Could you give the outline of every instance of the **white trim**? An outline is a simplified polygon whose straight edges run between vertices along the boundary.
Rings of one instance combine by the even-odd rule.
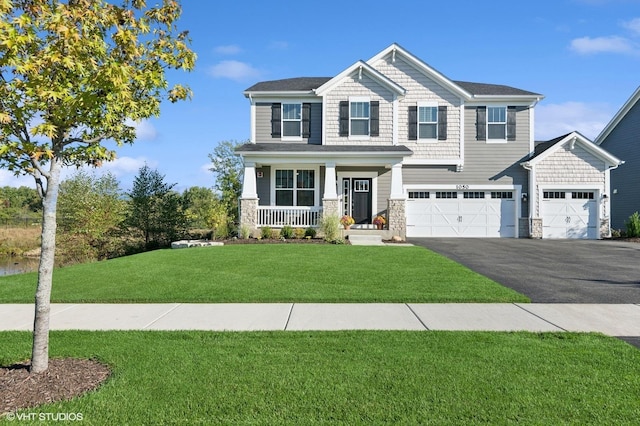
[[[337,183],[339,190],[339,197],[342,202],[342,186],[341,186],[343,178],[372,178],[371,192],[372,190],[372,215],[371,220],[375,216],[377,211],[378,197],[378,172],[356,172],[342,171],[336,173],[337,177]],[[343,207],[341,203],[340,208],[341,213]]]
[[[533,153],[535,149],[535,138],[534,134],[535,124],[535,109],[532,105],[530,108],[529,106],[529,153]]]
[[[298,96],[290,95],[290,93],[296,93],[294,92],[286,92],[281,94],[274,92],[265,92],[265,96],[263,97],[256,96],[256,93],[251,93],[251,102],[256,104],[259,103],[313,103],[317,104],[322,103],[322,98],[318,96]]]
[[[399,101],[398,97],[394,94],[392,105],[392,145],[399,145]]]
[[[250,108],[250,125],[251,127],[250,142],[254,144],[256,143],[257,134],[256,123],[257,106],[252,100]]]
[[[378,71],[370,65],[360,60],[349,67],[333,78],[314,90],[314,93],[321,96],[330,91],[341,82],[345,78],[357,71],[359,76],[364,72],[364,73],[397,95],[404,96],[406,92],[406,90]]]
[[[463,165],[463,159],[459,158],[445,159],[436,159],[414,158],[405,158],[402,162],[403,165],[454,165],[456,166]]]
[[[290,188],[294,193],[294,200],[295,198],[295,192],[298,188],[296,186],[296,172],[299,170],[314,170],[314,207],[323,206],[320,202],[320,168],[317,164],[313,166],[309,166],[305,164],[270,164],[270,206],[276,206],[276,170],[294,170],[294,188]],[[309,188],[299,188],[304,190]],[[290,206],[294,208],[299,206]]]
[[[258,199],[257,191],[256,168],[256,164],[251,162],[244,162],[244,170],[242,191],[241,198],[248,199]]]
[[[461,97],[460,102],[461,102],[460,107],[460,130],[459,128],[460,134],[459,141],[460,163],[456,166],[463,166],[465,158],[465,124],[464,126],[465,120],[465,106],[464,101]]]
[[[607,168],[615,168],[623,163],[621,160],[609,153],[577,132],[572,132],[539,155],[532,159],[521,163],[522,166],[526,168],[534,166],[543,161],[558,150],[567,143],[573,143],[578,142],[583,148],[603,161],[604,161]]]

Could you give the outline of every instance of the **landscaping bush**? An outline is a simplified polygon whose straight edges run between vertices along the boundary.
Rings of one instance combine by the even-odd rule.
[[[626,233],[627,237],[640,237],[640,215],[636,210],[629,218],[625,223],[626,229]]]
[[[297,239],[303,239],[305,236],[305,229],[303,228],[295,228],[294,231],[294,237]]]
[[[280,239],[280,230],[276,229],[272,229],[271,232],[270,238],[273,239]]]
[[[283,227],[280,233],[281,236],[286,239],[292,239],[294,235],[294,231],[292,227],[288,225],[287,225]]]
[[[243,239],[247,239],[250,237],[251,233],[251,232],[250,228],[246,225],[241,225],[239,233],[240,238]]]
[[[317,233],[316,229],[312,227],[309,227],[305,229],[305,231],[304,236],[307,237],[311,238],[315,238]]]
[[[322,217],[320,223],[320,227],[326,241],[330,242],[334,242],[340,238],[340,218],[335,215],[326,215]]]
[[[272,234],[272,229],[268,226],[266,226],[261,228],[261,238],[264,239],[270,239]]]

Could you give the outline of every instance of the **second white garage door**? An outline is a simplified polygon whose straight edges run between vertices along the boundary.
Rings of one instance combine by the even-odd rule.
[[[543,191],[542,208],[543,238],[570,239],[598,239],[596,191],[561,191]]]
[[[513,191],[409,191],[406,210],[407,220],[407,237],[515,237],[515,200]]]

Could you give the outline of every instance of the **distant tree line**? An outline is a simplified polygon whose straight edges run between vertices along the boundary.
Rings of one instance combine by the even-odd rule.
[[[59,265],[112,258],[143,251],[166,247],[173,241],[186,238],[201,238],[220,239],[236,235],[238,224],[238,199],[241,189],[242,161],[233,153],[239,142],[225,141],[218,144],[209,158],[213,161],[211,169],[215,174],[215,184],[213,188],[191,187],[180,193],[175,190],[177,183],[167,183],[164,175],[146,165],[139,169],[130,191],[124,191],[116,177],[110,173],[99,175],[80,170],[61,183],[57,209],[58,222],[57,231],[57,255]],[[42,216],[42,202],[35,189],[23,186],[19,188],[7,187],[0,188],[0,223],[16,225],[40,223]]]

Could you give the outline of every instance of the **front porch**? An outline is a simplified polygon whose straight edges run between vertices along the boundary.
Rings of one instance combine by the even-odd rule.
[[[402,159],[412,152],[405,147],[393,146],[377,147],[364,146],[355,147],[339,146],[335,147],[287,144],[247,144],[237,150],[244,160],[243,190],[240,202],[240,224],[254,234],[262,227],[281,228],[287,225],[296,228],[318,227],[323,216],[352,216],[356,222],[352,232],[377,230],[372,223],[375,216],[382,215],[386,220],[384,240],[396,236],[405,237],[405,196],[402,183]]]

